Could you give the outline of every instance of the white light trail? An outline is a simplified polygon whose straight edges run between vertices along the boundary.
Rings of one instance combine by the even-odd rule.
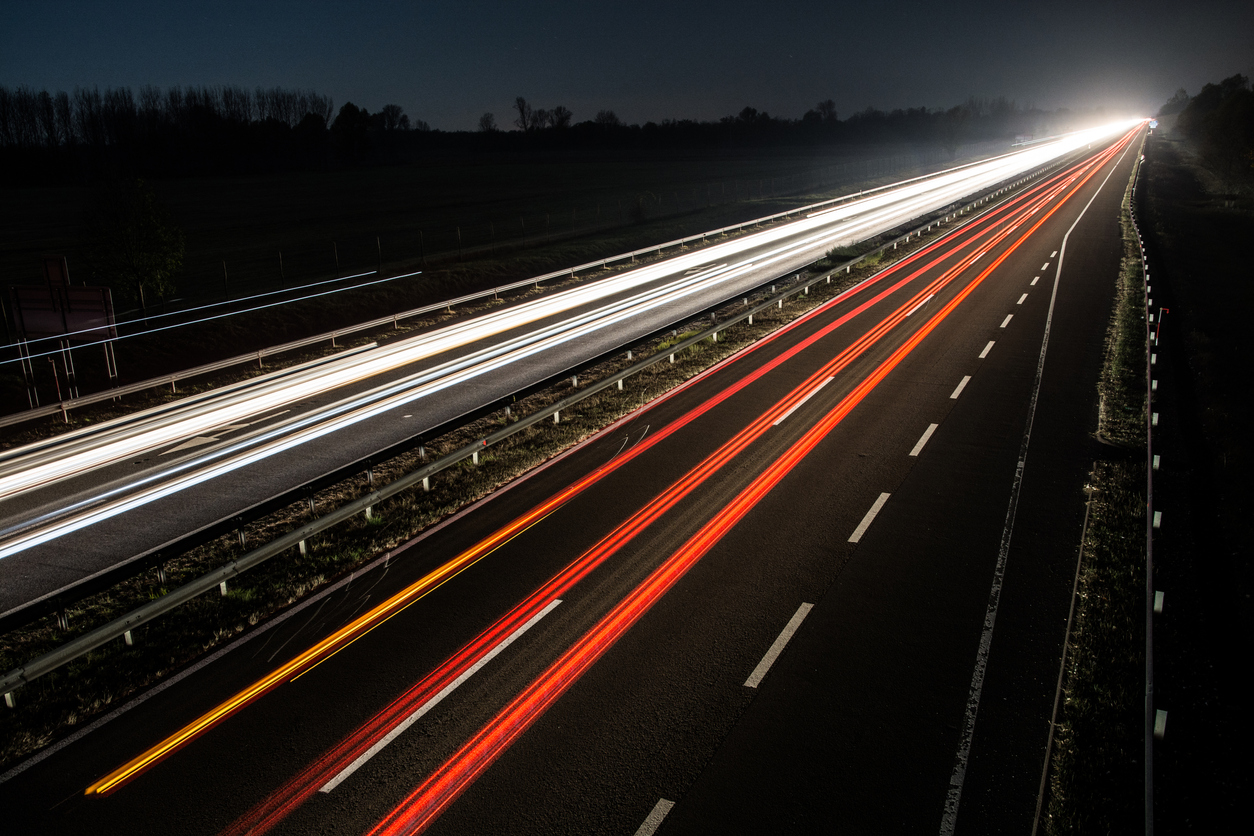
[[[101,494],[83,502],[98,507],[74,519],[96,521],[131,508],[347,426],[605,328],[766,267],[811,256],[831,246],[856,242],[1041,166],[1054,159],[1129,128],[1130,122],[1085,132],[915,181],[788,223],[440,329],[395,344],[282,371],[0,454],[0,500],[197,436],[262,415],[395,370],[513,332],[528,330],[423,371],[266,429],[126,487],[174,476],[178,477],[101,508]],[[34,537],[42,542],[67,532],[66,508],[54,513],[63,520]],[[0,546],[0,558],[34,545],[34,538],[19,537]],[[537,322],[556,317],[560,320],[533,330]],[[572,314],[573,309],[587,306],[593,310]],[[185,476],[176,475],[191,468],[203,468]]]

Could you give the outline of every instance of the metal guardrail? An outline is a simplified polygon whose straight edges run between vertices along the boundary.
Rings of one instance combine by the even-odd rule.
[[[885,252],[975,208],[1053,167],[1056,163],[1025,174],[937,220],[933,220],[817,276],[773,294],[764,301],[693,336],[644,359],[538,411],[477,440],[284,535],[254,549],[234,561],[204,575],[13,670],[0,679],[0,691],[11,708],[14,704],[13,690],[121,637],[130,644],[132,630],[217,587],[225,594],[227,583],[242,573],[294,547],[301,547],[306,540],[362,513],[369,517],[373,506],[420,484],[428,490],[430,477],[467,459],[477,460],[478,452],[551,417],[557,423],[562,411],[613,386],[655,364],[673,360],[674,356],[708,339],[717,339],[717,333],[781,304],[789,297],[808,293],[810,287],[823,282],[869,258]],[[564,275],[571,271],[546,276]]]
[[[595,269],[605,269],[611,264],[627,260],[700,241],[801,214],[907,184],[921,181],[986,162],[981,161],[830,199],[794,209],[589,262],[489,289],[438,302],[230,358],[120,387],[37,407],[0,417],[0,428],[58,414],[68,423],[68,410],[168,385],[176,391],[177,382],[255,361],[260,365],[263,358],[327,341],[333,346],[339,337],[392,324],[394,328],[403,320],[474,301],[531,286],[539,287],[540,283]]]
[[[1125,197],[1125,204],[1138,245],[1144,289],[1144,319],[1146,330],[1145,375],[1146,397],[1146,468],[1145,659],[1144,694],[1144,794],[1145,834],[1152,836],[1154,829],[1153,757],[1158,715],[1162,714],[1165,723],[1165,712],[1159,712],[1155,707],[1153,636],[1156,597],[1153,574],[1153,547],[1154,531],[1160,526],[1161,512],[1154,511],[1153,476],[1156,469],[1153,440],[1158,415],[1152,410],[1157,383],[1153,375],[1163,308],[1159,310],[1157,324],[1152,307],[1151,286],[1143,238],[1137,222],[1135,208],[1136,186],[1140,176],[1146,138],[1143,134],[1142,142]]]

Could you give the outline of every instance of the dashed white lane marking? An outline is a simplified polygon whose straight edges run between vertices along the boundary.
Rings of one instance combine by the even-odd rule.
[[[1023,293],[1016,304],[1021,306],[1028,296],[1028,293]]]
[[[1013,318],[1013,314],[1008,314],[1004,320],[999,327],[1005,329]]]
[[[745,687],[756,688],[761,682],[770,668],[779,656],[813,606],[811,603],[802,603],[745,682]]]
[[[772,426],[778,426],[835,378],[829,377],[816,387],[775,421]]]
[[[1061,272],[1061,260],[1055,279],[1045,323],[1044,336],[1019,457],[1019,463],[1013,483],[996,566],[966,708],[964,722],[938,836],[950,836],[954,833],[982,690],[996,617],[1023,475],[1023,470],[1038,400]],[[1061,250],[1065,251],[1068,239],[1119,166],[1127,152],[1127,147],[1064,237]]]
[[[929,294],[929,295],[913,307],[906,315],[906,318],[910,316],[934,297],[935,294]]]
[[[1035,286],[1039,280],[1040,276],[1039,275],[1035,277],[1034,277],[1032,281],[1030,283],[1031,286]]]
[[[931,423],[924,432],[915,445],[911,450],[908,455],[913,457],[917,457],[933,433],[939,426],[935,423]]]
[[[209,437],[194,437],[168,450],[164,451],[161,455],[167,455],[189,449],[220,440],[214,435]]]
[[[250,426],[279,417],[290,412],[290,409],[285,409],[261,417],[250,422],[245,426]]]
[[[971,375],[966,375],[962,379],[950,396],[950,399],[957,399],[971,378]]]
[[[1050,262],[1045,262],[1040,269],[1044,271],[1048,269]]]
[[[399,736],[426,713],[487,664],[501,652],[553,610],[561,603],[561,599],[556,599],[548,605],[506,638],[476,663],[438,693],[425,702],[395,728],[321,787],[319,791],[328,794],[371,758]]]
[[[848,542],[853,543],[859,542],[861,538],[869,527],[890,496],[886,491],[880,495],[849,538]]]
[[[978,356],[979,359],[985,359],[996,342],[990,340]]]
[[[637,830],[633,836],[652,836],[660,826],[666,816],[674,806],[675,802],[663,798],[659,800],[647,817]]]
[[[1057,255],[1057,251],[1053,251],[1051,254],[1051,258],[1056,257]]]

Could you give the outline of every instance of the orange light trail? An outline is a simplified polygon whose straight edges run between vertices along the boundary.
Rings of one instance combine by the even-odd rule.
[[[559,492],[472,547],[319,642],[87,788],[85,795],[110,793],[245,706],[287,681],[294,679],[461,573],[602,479],[646,451],[917,277],[925,265],[733,384],[618,457]],[[403,717],[419,693],[434,693],[469,667],[505,635],[550,600],[585,576],[594,566],[583,567],[575,562],[372,720],[358,735],[327,753],[313,765],[343,761],[343,751],[363,751],[388,732],[388,718]],[[904,306],[863,337],[771,411],[771,417],[788,409],[816,379],[839,370],[902,319]],[[631,525],[632,536],[670,507],[731,457],[717,453],[718,463],[678,496],[657,499],[639,514],[652,509],[647,522]],[[975,235],[975,228],[964,227],[895,264],[875,278],[877,282],[915,262],[960,234]],[[842,294],[793,323],[794,327],[867,287],[861,285]],[[738,357],[744,357],[787,332],[783,329],[743,351]],[[1041,190],[1051,191],[1046,182],[1005,205],[1012,206]],[[773,421],[763,415],[754,425],[759,433]],[[915,296],[912,302],[941,286],[942,278]],[[737,451],[753,439],[738,438]],[[629,537],[601,557],[601,561],[618,549]],[[618,528],[606,539],[625,536]],[[1063,181],[1067,174],[1057,175],[1049,182]],[[947,274],[951,280],[957,266]],[[550,594],[541,601],[542,591]]]
[[[835,428],[846,416],[1008,257],[1066,202],[1066,197],[1049,210],[1018,241],[992,263],[909,338],[817,424],[812,427],[759,477],[692,537],[560,657],[387,816],[369,832],[369,836],[405,836],[423,831],[506,749],[574,683],[697,562]],[[1093,166],[1070,193],[1074,195],[1114,153],[1095,156],[1102,163]],[[1126,137],[1115,149],[1127,143]]]

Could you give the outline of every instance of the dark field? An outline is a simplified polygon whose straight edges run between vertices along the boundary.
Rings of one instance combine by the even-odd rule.
[[[949,162],[938,148],[887,146],[833,155],[790,149],[692,154],[649,152],[584,153],[556,156],[447,158],[417,164],[259,177],[155,181],[151,184],[187,234],[187,255],[178,295],[197,298],[223,295],[222,261],[226,262],[230,293],[334,274],[336,248],[342,270],[353,272],[376,268],[381,250],[384,265],[419,263],[423,257],[457,257],[459,228],[463,257],[473,250],[613,227],[702,210],[710,206],[818,193],[891,175],[894,180]],[[6,240],[0,253],[0,274],[8,284],[40,280],[38,257],[49,251],[69,255],[72,280],[89,279],[82,249],[85,215],[93,194],[88,187],[6,190],[0,213]],[[962,149],[960,158],[994,151],[983,146]]]
[[[1251,502],[1248,391],[1254,349],[1246,335],[1248,312],[1254,297],[1246,246],[1254,237],[1254,214],[1248,195],[1226,206],[1184,144],[1154,136],[1146,146],[1146,167],[1138,202],[1155,308],[1164,307],[1158,361],[1159,393],[1154,402],[1161,419],[1153,450],[1164,458],[1154,481],[1155,509],[1163,511],[1163,527],[1155,542],[1155,588],[1165,593],[1163,615],[1155,619],[1155,704],[1170,713],[1166,733],[1155,754],[1157,816],[1164,832],[1219,832],[1238,811],[1250,785],[1249,723],[1241,719],[1249,703],[1241,672],[1251,657],[1251,562],[1243,520]]]

